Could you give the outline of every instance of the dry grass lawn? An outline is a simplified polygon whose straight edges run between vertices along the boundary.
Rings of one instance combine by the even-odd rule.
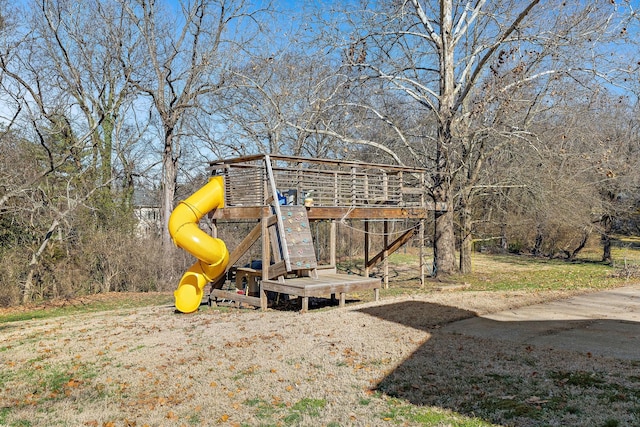
[[[199,312],[189,315],[175,313],[171,294],[110,294],[34,307],[0,310],[0,426],[24,427],[33,426],[328,426],[581,426],[616,427],[640,425],[640,355],[636,361],[610,359],[582,353],[542,348],[449,333],[442,326],[455,320],[622,285],[629,275],[613,275],[616,270],[590,261],[578,264],[513,257],[475,255],[473,276],[457,278],[457,283],[432,283],[425,289],[417,289],[415,254],[397,254],[390,268],[392,284],[380,302],[372,302],[370,294],[352,295],[347,307],[314,308],[309,312],[202,307]],[[616,257],[622,259],[640,263],[640,252],[617,249]],[[346,267],[359,273],[355,264]]]
[[[411,426],[415,425],[470,426],[504,425],[515,426],[640,426],[640,363],[599,358],[583,354],[541,349],[444,333],[440,326],[456,319],[567,296],[570,292],[476,292],[467,290],[389,297],[378,302],[351,303],[345,308],[316,309],[304,314],[293,311],[205,308],[192,315],[176,314],[171,304],[0,324],[0,426],[14,426]]]

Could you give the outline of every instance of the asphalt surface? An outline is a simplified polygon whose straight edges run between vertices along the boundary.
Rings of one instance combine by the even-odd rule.
[[[494,313],[485,316],[471,318],[449,324],[443,329],[449,332],[526,344],[573,351],[620,359],[640,361],[640,284],[578,296],[563,300]]]

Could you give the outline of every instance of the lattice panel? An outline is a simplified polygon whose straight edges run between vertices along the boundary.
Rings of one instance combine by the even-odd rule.
[[[258,166],[249,165],[251,166],[237,166],[225,170],[225,202],[227,206],[258,206],[264,204],[264,190],[265,184],[264,173],[264,169]]]

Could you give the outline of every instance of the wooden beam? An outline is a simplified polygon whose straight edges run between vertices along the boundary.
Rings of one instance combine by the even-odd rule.
[[[307,209],[307,215],[310,220],[333,219],[393,219],[416,218],[429,218],[432,214],[429,208],[409,207],[403,207],[384,205],[379,206],[363,207],[333,206],[315,206]]]
[[[315,206],[307,209],[307,215],[310,220],[337,219],[395,219],[414,218],[418,219],[429,218],[434,210],[445,211],[446,207],[440,203],[436,205],[432,203],[428,203],[425,208],[415,207],[403,207],[384,205],[380,206],[362,207],[336,206]],[[211,218],[217,220],[241,220],[260,219],[271,214],[269,206],[233,206],[218,209],[211,214]]]
[[[262,279],[261,283],[266,279],[267,279],[270,271],[269,267],[271,258],[270,249],[270,240],[269,235],[268,220],[266,216],[261,219],[262,248]],[[260,306],[263,311],[267,309],[268,305],[268,301],[266,293],[261,284],[260,289]]]
[[[241,220],[260,219],[271,215],[271,211],[269,206],[235,206],[231,207],[227,207],[218,209],[211,213],[211,219],[230,220]]]
[[[420,242],[419,255],[420,279],[420,287],[423,288],[425,284],[425,265],[424,261],[425,255],[425,248],[424,244],[425,238],[425,221],[420,219],[419,228],[419,238]]]
[[[384,263],[383,266],[383,285],[385,289],[389,289],[389,265],[388,258],[389,254],[388,250],[389,236],[389,224],[388,220],[384,220],[383,227],[383,247],[382,254]]]
[[[270,155],[265,155],[264,160],[265,168],[267,172],[268,182],[272,192],[273,201],[272,201],[277,220],[277,225],[276,232],[278,235],[278,243],[280,246],[282,257],[285,263],[287,271],[292,270],[290,256],[286,239],[281,209],[279,202],[275,179],[272,168]]]
[[[236,248],[230,253],[228,265],[226,269],[228,271],[246,252],[257,240],[262,234],[262,224],[261,222],[256,225]],[[269,226],[275,222],[275,217],[273,216],[266,219]]]
[[[283,276],[287,273],[287,269],[286,264],[284,261],[280,261],[270,265],[269,268],[268,279],[273,279],[279,276]]]
[[[329,251],[330,251],[329,258],[329,265],[335,268],[337,260],[336,249],[337,240],[336,235],[336,221],[331,219],[330,225],[329,238],[330,236]]]
[[[214,297],[229,300],[236,302],[249,304],[255,307],[260,307],[261,305],[260,298],[254,297],[249,296],[230,291],[214,289],[211,293]]]
[[[317,164],[324,165],[353,166],[361,168],[370,168],[379,169],[391,172],[398,172],[403,171],[407,172],[422,173],[426,172],[426,169],[420,168],[397,165],[393,165],[373,163],[368,163],[357,161],[349,161],[332,159],[318,158],[309,158],[294,156],[275,155],[271,154],[268,155],[272,160],[298,163]],[[266,155],[262,153],[257,155],[251,155],[237,158],[225,159],[221,159],[209,162],[210,168],[214,169],[218,169],[228,165],[234,165],[251,162],[263,159]]]
[[[383,250],[376,255],[370,260],[368,262],[366,267],[370,268],[374,266],[384,258],[385,251],[389,255],[395,252],[415,235],[418,231],[418,227],[414,227],[407,231],[400,236],[390,244],[387,248],[383,248]]]

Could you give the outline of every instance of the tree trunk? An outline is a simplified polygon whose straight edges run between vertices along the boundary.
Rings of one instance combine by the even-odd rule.
[[[611,239],[609,234],[604,232],[601,236],[601,240],[603,245],[603,250],[602,261],[608,263],[612,263],[611,246]]]
[[[612,218],[610,215],[603,215],[600,221],[602,226],[601,237],[601,241],[603,245],[603,249],[602,262],[611,263],[613,262],[611,251],[611,242]]]
[[[454,214],[452,210],[446,211],[436,211],[435,216],[434,258],[434,272],[435,276],[444,276],[456,273],[455,256],[455,242],[453,226],[453,222]]]
[[[542,232],[539,228],[536,233],[535,241],[534,246],[532,252],[534,256],[537,256],[541,254],[543,241],[543,234]]]
[[[574,261],[580,251],[586,246],[590,234],[586,229],[583,233],[583,234],[582,238],[579,244],[572,252],[569,257],[569,261],[570,260]]]
[[[165,133],[165,139],[164,150],[162,160],[163,169],[162,173],[161,216],[161,235],[162,245],[166,254],[171,254],[172,243],[168,228],[168,221],[174,207],[174,201],[177,183],[177,157],[174,152],[172,127],[168,127]]]
[[[504,254],[508,252],[508,244],[507,229],[506,224],[502,224],[501,227],[501,233],[500,242],[501,250]]]
[[[471,257],[472,249],[472,229],[471,231],[472,217],[471,212],[467,205],[467,201],[465,200],[461,208],[460,215],[461,222],[460,251],[459,257],[460,261],[460,272],[463,274],[470,274],[472,271]]]
[[[97,203],[99,208],[97,213],[98,225],[103,228],[117,227],[121,224],[114,224],[115,212],[116,207],[114,204],[114,200],[110,185],[104,185],[112,181],[112,163],[114,122],[113,115],[107,114],[100,125],[102,129],[102,138],[96,135],[96,141],[99,159],[97,159],[96,172],[98,183],[101,187],[96,195]]]
[[[55,230],[60,223],[56,218],[52,223],[47,232],[44,239],[39,248],[32,256],[28,268],[28,273],[23,290],[22,303],[25,304],[31,300],[33,296],[33,278],[41,256],[48,244]]]
[[[442,39],[439,47],[440,87],[438,113],[439,118],[438,125],[436,146],[436,173],[434,177],[434,201],[446,203],[446,211],[435,211],[434,268],[436,276],[456,274],[455,251],[454,215],[452,192],[452,179],[451,162],[449,150],[452,145],[453,137],[451,130],[453,119],[453,111],[455,92],[455,83],[454,74],[455,68],[454,55],[452,10],[452,0],[447,0],[440,3],[440,10],[442,26]]]

